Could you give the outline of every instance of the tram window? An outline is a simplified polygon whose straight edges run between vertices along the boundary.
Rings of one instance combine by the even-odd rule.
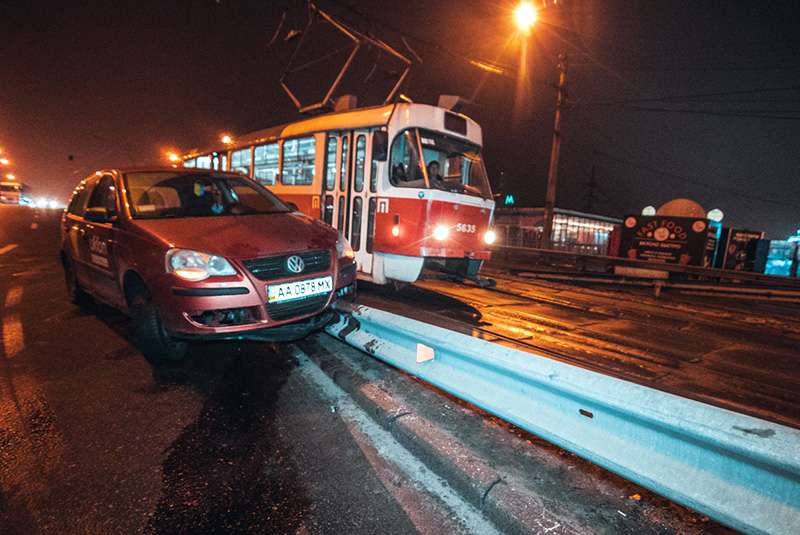
[[[324,222],[332,226],[333,221],[334,203],[334,199],[332,195],[326,195],[324,200],[323,217]]]
[[[375,193],[377,190],[378,158],[376,158],[376,150],[379,150],[376,146],[377,138],[382,137],[383,139],[383,143],[386,144],[386,131],[377,131],[372,134],[371,162],[370,181],[370,192]],[[387,148],[384,144],[383,151],[383,162],[386,158],[386,154]]]
[[[464,141],[432,131],[417,129],[409,129],[398,135],[394,140],[392,146],[390,166],[391,172],[390,179],[395,186],[438,189],[455,193],[477,196],[487,199],[491,198],[491,190],[480,152],[480,147]],[[428,176],[428,185],[423,177],[422,166],[430,166],[435,163],[439,165],[435,176]],[[422,154],[417,149],[421,146]]]
[[[423,173],[420,164],[420,160],[417,148],[417,139],[415,130],[407,130],[395,138],[392,145],[391,156],[391,173],[390,177],[393,185],[407,187],[425,188],[426,186]]]
[[[355,153],[355,166],[354,189],[357,193],[363,191],[366,153],[366,135],[359,135],[356,140]]]
[[[187,168],[193,168],[197,166],[197,164],[196,159],[192,158],[194,159],[188,159],[183,162],[183,166]]]
[[[275,184],[279,168],[279,147],[277,143],[256,146],[254,152],[254,177],[260,184],[269,186]]]
[[[211,169],[211,155],[205,155],[203,156],[198,156],[196,160],[196,167],[204,169]]]
[[[346,200],[344,196],[339,196],[338,217],[338,222],[337,229],[342,232],[344,232],[345,212],[345,200]]]
[[[339,187],[340,191],[345,191],[348,179],[348,142],[349,138],[343,135],[342,140],[341,165],[340,172],[340,183]]]
[[[360,197],[355,197],[353,200],[350,243],[354,251],[360,251],[361,220],[363,199]]]
[[[330,191],[334,190],[336,181],[336,157],[337,153],[338,137],[332,135],[327,138],[326,147],[325,176],[325,190]]]
[[[283,150],[282,183],[286,185],[309,185],[313,183],[315,167],[315,137],[306,137],[308,138],[292,139],[284,141]]]
[[[231,157],[231,171],[238,172],[249,176],[250,172],[251,156],[251,148],[246,148],[232,152]]]
[[[366,249],[367,253],[372,253],[373,251],[374,232],[375,224],[375,216],[377,201],[376,197],[369,197],[368,210],[367,234],[366,243]]]

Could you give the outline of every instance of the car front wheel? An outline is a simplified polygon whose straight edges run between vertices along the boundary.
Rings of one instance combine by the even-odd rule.
[[[185,358],[188,348],[188,342],[177,340],[165,330],[157,307],[152,301],[147,294],[142,292],[134,296],[131,300],[130,310],[131,314],[133,335],[139,348],[147,359],[154,364],[176,364]]]

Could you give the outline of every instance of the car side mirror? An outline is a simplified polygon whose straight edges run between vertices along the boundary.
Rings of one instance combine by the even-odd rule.
[[[84,217],[88,220],[93,222],[102,223],[107,223],[111,221],[114,215],[110,213],[105,207],[90,207],[85,210]]]
[[[300,211],[298,207],[295,203],[291,202],[287,202],[285,203],[292,211],[297,212],[299,212]]]
[[[383,130],[378,130],[372,133],[372,159],[376,161],[386,161],[388,156],[388,132]]]

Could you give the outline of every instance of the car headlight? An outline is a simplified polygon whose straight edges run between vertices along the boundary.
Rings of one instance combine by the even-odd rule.
[[[354,252],[347,239],[341,234],[340,234],[338,239],[336,245],[337,258],[341,259],[343,258],[354,259]]]
[[[236,272],[232,265],[223,257],[190,250],[178,249],[172,249],[166,253],[166,261],[167,271],[173,273],[183,279],[190,281],[201,281],[214,276],[224,276],[235,275]]]

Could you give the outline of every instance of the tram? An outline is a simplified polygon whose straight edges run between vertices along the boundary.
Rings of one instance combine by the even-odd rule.
[[[477,280],[481,264],[490,258],[489,248],[496,236],[492,226],[495,205],[482,156],[482,133],[479,124],[464,115],[441,107],[415,103],[398,102],[394,104],[333,112],[246,134],[225,145],[208,150],[196,150],[182,156],[184,167],[241,172],[264,185],[290,205],[312,217],[321,219],[339,230],[350,242],[354,251],[360,278],[379,284],[413,282],[419,278],[424,268],[433,268],[461,278]]]

